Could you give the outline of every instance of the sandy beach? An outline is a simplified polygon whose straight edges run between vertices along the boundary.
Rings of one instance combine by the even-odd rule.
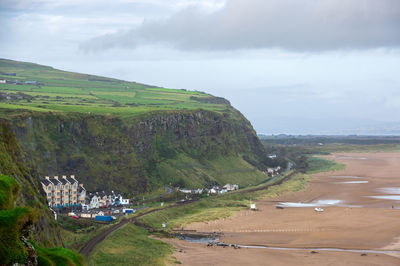
[[[400,250],[400,153],[339,153],[324,157],[347,165],[345,170],[315,174],[305,189],[294,193],[287,193],[272,199],[256,201],[258,211],[245,210],[237,213],[227,219],[203,223],[195,223],[185,227],[187,229],[202,232],[222,232],[223,236],[220,240],[224,242],[245,245],[261,245],[279,247],[306,248],[330,248],[366,250]],[[175,257],[185,265],[303,265],[400,265],[400,258],[395,254],[379,254],[360,252],[332,251],[292,250],[279,250],[221,247],[208,247],[204,244],[196,244],[174,239],[167,241],[172,243],[176,249]],[[324,212],[315,212],[314,207],[324,208]],[[276,205],[285,206],[277,210]]]

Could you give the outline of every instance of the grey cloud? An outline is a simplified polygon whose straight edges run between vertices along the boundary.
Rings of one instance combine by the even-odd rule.
[[[100,50],[117,47],[122,48],[134,48],[140,45],[157,44],[167,45],[181,50],[226,50],[268,48],[280,48],[296,51],[320,51],[346,49],[367,49],[384,47],[389,48],[398,48],[400,44],[400,1],[396,0],[304,0],[300,1],[286,0],[228,0],[222,8],[212,13],[203,13],[194,8],[186,8],[164,20],[146,20],[139,26],[128,31],[99,36],[84,43],[80,46],[86,50]]]

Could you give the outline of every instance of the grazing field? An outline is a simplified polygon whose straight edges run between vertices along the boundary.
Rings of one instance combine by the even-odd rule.
[[[14,76],[0,74],[0,79],[7,80],[7,84],[0,84],[0,108],[9,109],[21,109],[48,112],[76,112],[104,114],[112,114],[122,116],[129,116],[145,112],[161,110],[185,110],[202,109],[219,111],[227,108],[226,102],[217,102],[213,96],[202,92],[161,88],[137,83],[102,77],[58,70],[50,67],[29,63],[0,59],[0,73],[16,73]]]

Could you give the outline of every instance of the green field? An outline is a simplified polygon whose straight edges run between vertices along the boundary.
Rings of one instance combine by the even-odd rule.
[[[307,174],[313,174],[321,172],[336,171],[345,169],[345,165],[343,164],[338,164],[334,161],[321,158],[317,157],[309,157],[308,160],[308,165]]]
[[[9,84],[0,84],[0,92],[2,96],[0,100],[0,108],[9,109],[22,109],[46,112],[73,112],[107,114],[113,114],[121,116],[129,116],[155,110],[188,110],[201,109],[217,111],[227,109],[227,105],[223,103],[217,103],[207,100],[215,97],[202,92],[161,88],[137,83],[96,76],[63,71],[49,67],[30,63],[18,62],[4,59],[0,59],[0,73],[15,73],[15,76],[11,76],[0,74],[0,79],[8,80]],[[26,81],[36,81],[40,85],[25,84]],[[22,84],[13,84],[17,80]]]
[[[97,246],[89,257],[86,263],[88,265],[172,265],[175,261],[173,257],[172,258],[173,248],[171,245],[155,239],[149,238],[149,233],[143,229],[135,226],[131,224],[127,224],[110,235],[107,239]]]

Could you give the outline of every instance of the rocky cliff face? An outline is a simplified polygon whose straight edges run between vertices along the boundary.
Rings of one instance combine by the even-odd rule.
[[[262,167],[264,151],[250,123],[236,109],[232,108],[224,112],[204,111],[205,110],[156,112],[129,118],[120,118],[113,116],[82,114],[57,114],[28,112],[10,117],[4,121],[15,135],[27,161],[35,168],[40,176],[50,175],[74,174],[90,191],[112,189],[127,193],[141,192],[151,190],[153,186],[175,183],[188,186],[206,184],[210,182],[218,182],[218,164],[212,163],[222,158],[234,158],[241,161],[240,172],[247,168]],[[183,160],[192,167],[184,173],[177,173],[181,169],[172,169]],[[229,176],[221,180],[229,182]],[[243,157],[254,165],[243,161]],[[162,170],[168,166],[167,174]],[[178,180],[175,176],[181,176]]]

